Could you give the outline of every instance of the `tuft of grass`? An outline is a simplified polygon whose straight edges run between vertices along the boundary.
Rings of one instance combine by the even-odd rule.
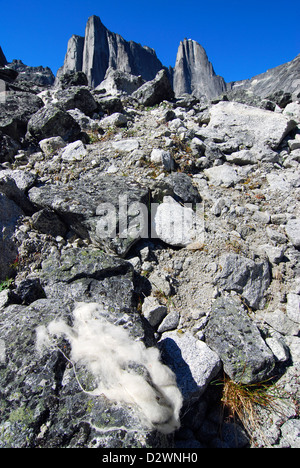
[[[9,278],[7,278],[7,279],[1,282],[0,283],[0,292],[5,291],[3,290],[9,289],[9,288],[13,282],[13,279]]]
[[[254,384],[243,384],[235,382],[225,375],[223,381],[218,383],[223,385],[222,397],[221,401],[223,406],[223,411],[228,413],[229,418],[240,422],[251,437],[254,431],[259,429],[260,416],[258,411],[263,410],[271,413],[282,414],[283,412],[282,400],[287,398],[283,391],[270,379]]]

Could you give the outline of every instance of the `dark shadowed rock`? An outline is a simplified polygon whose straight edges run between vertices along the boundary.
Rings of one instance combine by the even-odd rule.
[[[15,274],[15,270],[13,264],[16,259],[18,254],[18,250],[13,238],[14,233],[18,222],[24,214],[20,207],[17,205],[4,194],[0,192],[0,266],[0,281],[6,280],[10,276]]]
[[[131,95],[143,105],[146,106],[153,106],[158,104],[165,100],[169,101],[174,98],[174,93],[166,70],[162,68],[157,74],[155,78],[151,81],[147,82],[144,84]]]
[[[5,100],[2,104],[0,101],[0,129],[1,131],[17,141],[21,138],[25,136],[27,128],[27,124],[32,115],[44,106],[43,101],[37,96],[29,92],[15,91],[7,91],[5,95]]]
[[[140,237],[141,233],[133,235],[129,229],[131,224],[133,231],[135,220],[140,223],[138,213],[132,214],[127,233],[122,226],[118,236],[119,224],[119,208],[120,198],[125,197],[129,206],[135,203],[141,203],[148,207],[149,191],[134,181],[127,178],[114,175],[107,176],[99,174],[96,169],[69,184],[47,185],[32,188],[29,192],[29,198],[36,206],[50,208],[58,213],[63,221],[79,235],[85,238],[90,238],[103,248],[113,251],[122,256],[126,254],[130,248]],[[106,234],[103,230],[105,226],[109,227]],[[116,228],[110,231],[110,226]]]
[[[93,97],[91,93],[87,88],[78,86],[71,86],[65,89],[57,91],[55,95],[56,102],[56,106],[65,111],[73,109],[78,109],[87,115],[91,115],[95,112],[97,108],[97,104]]]
[[[78,124],[67,112],[60,109],[57,106],[51,105],[41,109],[31,117],[28,123],[28,128],[26,136],[27,139],[32,139],[38,142],[46,138],[60,136],[66,141],[70,140],[71,141],[75,139],[79,135],[81,130]]]

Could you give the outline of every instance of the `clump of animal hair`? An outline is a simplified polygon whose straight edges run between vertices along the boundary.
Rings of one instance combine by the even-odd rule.
[[[96,396],[104,395],[111,400],[137,406],[150,426],[166,434],[173,432],[180,427],[180,412],[182,405],[182,396],[177,386],[175,374],[166,365],[161,362],[159,350],[155,347],[146,348],[142,341],[135,341],[124,328],[110,323],[103,317],[103,307],[95,303],[78,303],[73,312],[74,321],[72,328],[61,320],[54,320],[46,327],[41,325],[37,330],[37,348],[41,353],[44,347],[53,346],[56,337],[64,336],[69,342],[71,346],[71,360],[74,365],[78,364],[83,365],[93,374],[98,385],[91,393]]]

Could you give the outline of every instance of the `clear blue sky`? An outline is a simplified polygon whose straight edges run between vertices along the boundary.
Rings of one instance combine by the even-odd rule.
[[[174,66],[179,42],[185,38],[194,39],[204,47],[216,73],[224,77],[227,82],[249,78],[290,60],[300,53],[300,0],[252,0],[248,2],[233,0],[174,0],[170,1],[156,0],[149,1],[139,0],[113,0],[99,1],[93,0],[73,1],[55,0],[43,2],[43,0],[0,0],[0,44],[8,60],[21,59],[25,64],[33,66],[41,65],[50,67],[54,73],[62,65],[67,48],[67,43],[72,34],[84,35],[85,27],[88,17],[94,14],[100,17],[102,22],[108,29],[121,35],[127,40],[132,40],[155,49],[158,57],[165,66]]]

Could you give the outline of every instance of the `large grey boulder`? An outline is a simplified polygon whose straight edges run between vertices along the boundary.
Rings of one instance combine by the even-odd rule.
[[[60,136],[67,141],[73,141],[79,134],[81,130],[79,124],[65,111],[54,105],[49,105],[41,109],[30,118],[27,129],[26,138],[38,142],[44,139],[53,137]]]
[[[18,254],[18,250],[13,238],[13,237],[18,221],[24,214],[20,207],[16,203],[11,200],[4,194],[0,192],[0,281],[5,280],[15,274],[15,270],[13,266]]]
[[[26,133],[28,121],[30,120],[31,116],[40,110],[44,105],[42,100],[37,96],[31,92],[15,91],[6,91],[5,96],[5,101],[0,103],[0,131],[17,141],[24,137]]]
[[[96,90],[101,90],[105,89],[107,94],[116,95],[121,93],[125,93],[130,95],[140,87],[144,84],[145,80],[140,76],[136,76],[121,70],[116,70],[110,67],[106,72],[104,79],[97,87]]]
[[[247,384],[257,383],[264,380],[270,376],[274,368],[275,362],[275,358],[263,339],[258,329],[249,317],[243,307],[235,300],[221,297],[214,302],[207,326],[205,330],[205,341],[210,348],[215,351],[222,361],[225,373],[233,380],[238,383]]]
[[[217,104],[210,107],[210,121],[206,130],[209,132],[217,132],[219,136],[224,138],[224,140],[228,140],[228,135],[233,139],[237,140],[240,146],[263,148],[267,147],[272,149],[276,149],[287,134],[296,127],[296,123],[293,119],[281,114],[261,109],[236,102],[230,102],[222,101]]]
[[[76,232],[80,237],[92,239],[95,243],[103,248],[122,256],[126,255],[131,246],[139,240],[144,234],[148,236],[148,230],[144,231],[142,226],[144,222],[147,229],[148,215],[143,209],[147,209],[149,200],[149,190],[129,178],[115,175],[101,175],[96,169],[83,175],[78,179],[69,184],[46,185],[32,188],[29,192],[29,199],[39,208],[49,208],[55,211],[68,226]]]
[[[62,90],[58,90],[55,94],[55,104],[62,110],[66,111],[74,109],[78,109],[87,115],[92,115],[97,109],[97,104],[94,98],[88,88],[81,86],[71,86]]]
[[[220,260],[221,270],[215,279],[215,283],[220,290],[230,291],[234,291],[240,294],[251,308],[258,309],[264,305],[264,296],[271,282],[270,269],[268,261],[264,259],[255,261],[238,254],[230,253],[222,256]]]
[[[186,402],[200,398],[213,378],[218,374],[222,366],[219,356],[202,341],[193,336],[189,331],[181,334],[176,331],[171,331],[162,334],[162,337],[158,344],[165,361],[171,369],[175,372],[178,385]]]
[[[169,101],[174,98],[174,93],[166,70],[162,68],[157,74],[154,79],[150,81],[145,83],[131,95],[143,105],[146,106],[153,106],[158,104],[165,100]]]
[[[226,89],[226,85],[223,78],[215,74],[212,64],[209,61],[206,53],[202,46],[195,41],[190,39],[185,39],[180,43],[177,54],[175,67],[173,73],[173,87],[176,96],[180,96],[186,93],[199,97],[204,96],[210,99],[222,94]]]
[[[178,416],[181,406],[181,397],[172,371],[162,363],[151,332],[133,306],[133,269],[129,263],[106,255],[98,249],[71,249],[58,257],[52,255],[42,265],[39,279],[47,292],[46,297],[33,302],[28,306],[16,304],[1,308],[0,321],[1,332],[0,347],[0,388],[3,405],[0,421],[0,447],[5,448],[119,448],[173,447],[173,431],[178,427]]]

